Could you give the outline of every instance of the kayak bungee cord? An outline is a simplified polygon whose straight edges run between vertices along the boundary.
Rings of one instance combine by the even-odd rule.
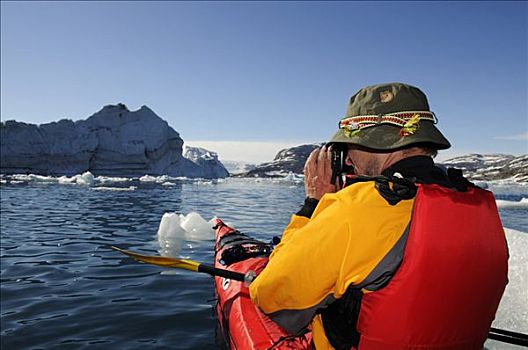
[[[168,268],[177,268],[197,272],[207,273],[212,276],[216,276],[238,281],[243,282],[249,285],[256,277],[255,271],[249,271],[245,274],[231,271],[224,269],[217,268],[194,261],[185,259],[178,259],[170,257],[156,256],[149,256],[140,254],[113,246],[111,248],[124,254],[138,261],[145,263]],[[494,328],[492,326],[487,338],[506,343],[528,347],[528,335],[511,331]]]
[[[216,276],[247,283],[251,283],[256,276],[253,271],[249,271],[245,274],[231,271],[224,269],[215,268],[215,267],[190,260],[159,256],[149,256],[140,254],[112,246],[111,248],[131,257],[136,260],[141,262],[168,268],[176,268],[188,270],[190,271],[206,273],[212,276]]]

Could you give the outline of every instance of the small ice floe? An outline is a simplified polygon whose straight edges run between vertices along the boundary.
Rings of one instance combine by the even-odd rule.
[[[195,212],[191,212],[186,215],[178,214],[179,213],[165,213],[162,217],[158,231],[157,236],[160,247],[160,255],[167,256],[177,257],[181,250],[184,241],[199,241],[212,239],[214,236],[213,226],[216,218],[214,218],[208,222]]]
[[[195,179],[197,180],[193,181],[193,184],[198,185],[212,185],[216,183],[214,180],[209,180],[199,179]]]
[[[58,183],[61,184],[75,184],[89,186],[93,186],[95,181],[95,179],[92,173],[88,171],[80,175],[79,174],[72,177],[62,176],[57,179]]]
[[[80,175],[75,175],[77,184],[85,185],[89,186],[93,186],[94,184],[94,177],[92,173],[88,171],[79,176]]]
[[[145,175],[141,177],[140,176],[139,181],[144,182],[163,183],[169,181],[171,178],[167,175],[157,176]]]
[[[94,187],[93,190],[102,191],[134,191],[138,188],[136,186],[122,187],[115,187],[101,186],[97,186],[99,187]]]
[[[483,182],[488,186],[486,188],[492,192],[496,195],[528,195],[528,182],[520,182],[516,181],[512,178],[509,179],[495,180]],[[477,184],[481,187],[482,181]]]
[[[27,182],[49,183],[56,183],[58,179],[50,176],[46,176],[31,174],[16,174],[11,176],[11,179],[16,181]]]
[[[264,173],[267,177],[276,178],[282,178],[288,175],[290,173],[283,170],[275,170],[273,171],[268,171]]]
[[[528,198],[523,198],[519,201],[500,200],[496,200],[497,206],[499,208],[515,209],[519,209],[528,208]]]
[[[304,176],[299,174],[296,174],[290,171],[282,180],[286,181],[291,182],[299,183],[304,181]]]
[[[101,176],[97,176],[96,178],[95,176],[95,181],[99,183],[105,184],[110,183],[116,183],[133,181],[133,178],[121,177],[115,177]]]
[[[484,181],[473,181],[473,184],[483,189],[488,189],[488,184]]]
[[[82,174],[78,174],[71,177],[65,176],[58,177],[46,176],[31,174],[23,175],[25,174],[17,174],[11,176],[11,183],[29,182],[50,184],[48,183],[69,184],[73,184],[89,186],[93,186],[95,180],[93,174],[88,171]]]

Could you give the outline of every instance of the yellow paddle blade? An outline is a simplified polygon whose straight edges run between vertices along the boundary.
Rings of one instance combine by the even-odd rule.
[[[177,259],[169,257],[157,256],[151,256],[143,255],[122,249],[112,246],[111,248],[131,257],[138,261],[159,266],[171,268],[177,268],[189,270],[198,272],[198,268],[200,263],[190,260],[181,259]]]

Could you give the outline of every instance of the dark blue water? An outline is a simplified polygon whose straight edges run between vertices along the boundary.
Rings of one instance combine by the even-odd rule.
[[[184,271],[175,275],[160,275],[161,268],[137,263],[110,249],[111,244],[156,254],[158,247],[156,234],[161,217],[165,212],[187,213],[195,210],[208,220],[215,215],[235,224],[241,229],[266,239],[278,234],[303,198],[300,187],[289,184],[250,184],[233,181],[219,184],[197,184],[181,182],[169,187],[156,184],[133,184],[139,187],[134,192],[96,191],[83,185],[33,184],[1,185],[1,349],[99,348],[163,348],[198,349],[215,348],[214,330],[215,326],[212,311],[213,287],[212,278]],[[211,262],[213,240],[202,243],[186,253],[196,260]]]
[[[255,181],[232,179],[216,183],[206,182],[176,181],[173,187],[154,183],[112,184],[120,187],[137,186],[133,191],[99,191],[87,186],[50,184],[36,182],[4,183],[0,186],[1,204],[1,349],[107,349],[111,348],[134,349],[216,349],[214,333],[215,325],[212,309],[214,300],[212,279],[208,276],[184,271],[173,274],[161,274],[160,268],[135,262],[110,249],[111,244],[151,254],[157,254],[158,245],[156,234],[163,212],[187,213],[195,210],[207,219],[217,216],[236,225],[240,230],[266,240],[280,233],[304,199],[303,185],[286,182]],[[505,226],[526,232],[528,227],[528,209],[509,209],[500,211]],[[195,260],[211,263],[213,244],[211,239],[186,249],[185,254]],[[510,195],[502,198],[518,200]]]

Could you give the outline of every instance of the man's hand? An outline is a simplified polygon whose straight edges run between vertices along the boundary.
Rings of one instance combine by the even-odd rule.
[[[323,147],[314,150],[309,156],[305,164],[304,171],[304,179],[306,196],[310,198],[314,198],[318,200],[326,193],[333,193],[338,190],[336,185],[331,184],[332,169],[331,168],[331,148]]]

